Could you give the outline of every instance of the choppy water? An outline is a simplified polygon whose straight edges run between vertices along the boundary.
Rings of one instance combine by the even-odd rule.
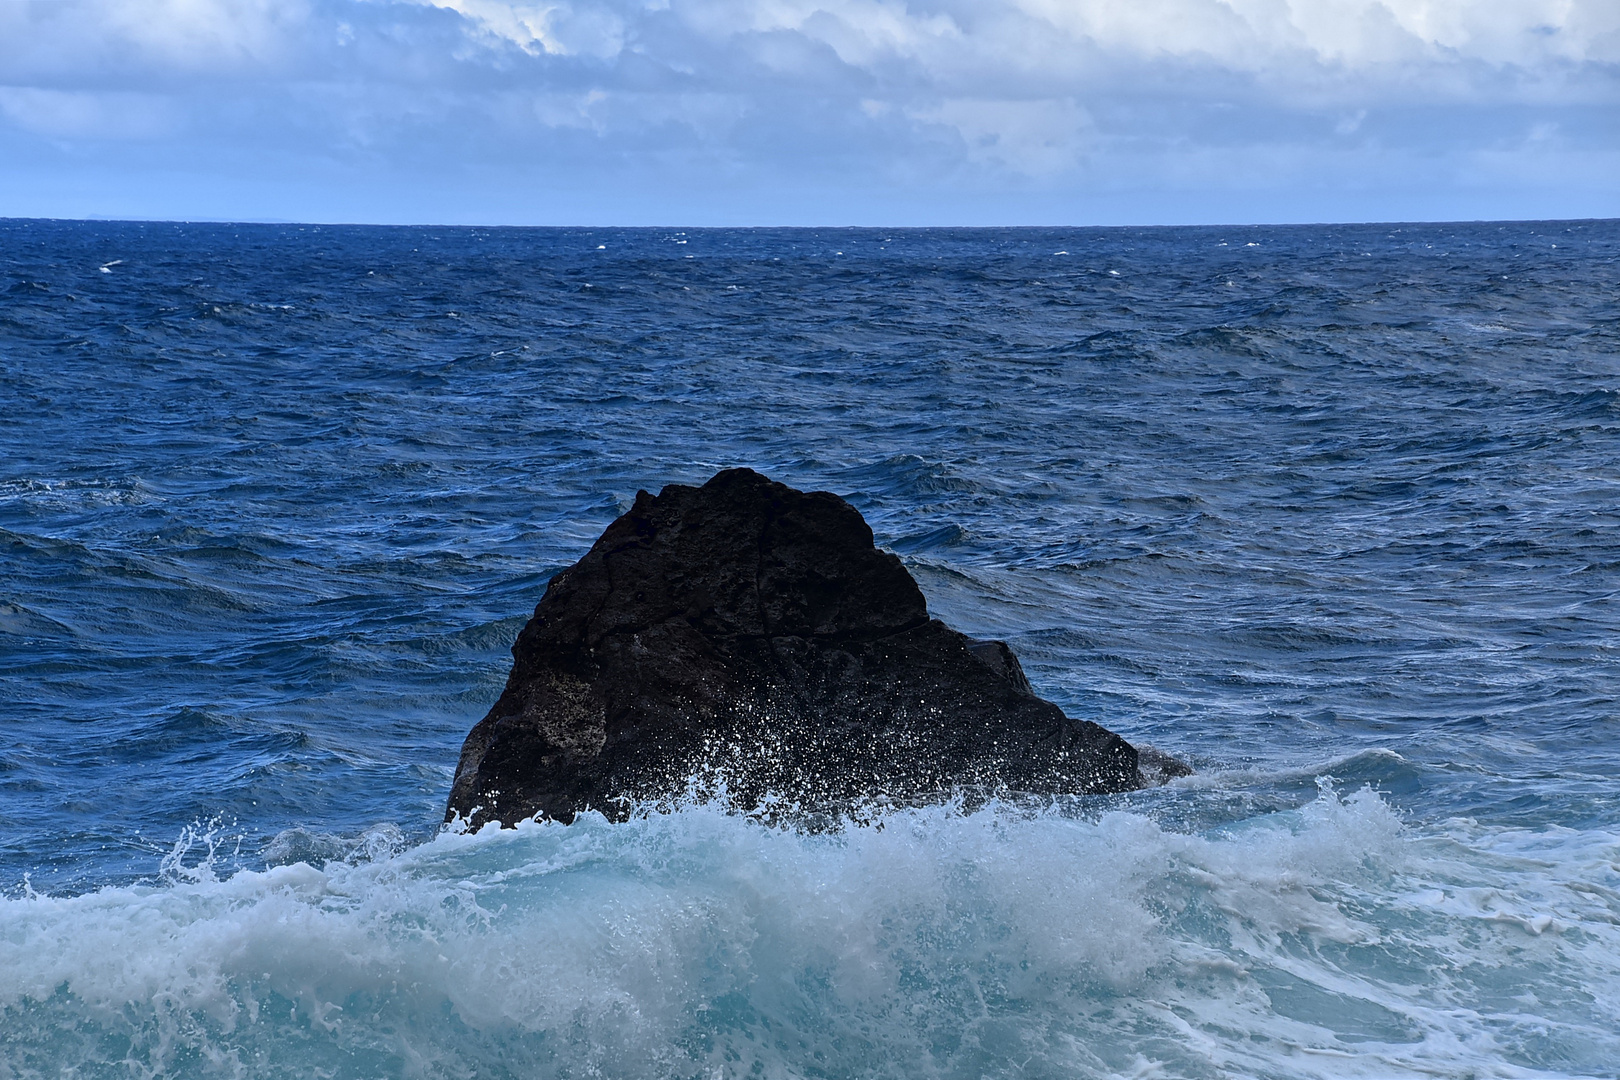
[[[1620,223],[1122,230],[748,231],[363,229],[0,222],[0,1077],[158,1075],[583,1077],[1620,1076]],[[500,690],[510,642],[551,574],[574,560],[635,492],[739,464],[847,495],[917,576],[934,612],[965,631],[1009,639],[1039,690],[1071,711],[1194,761],[1199,775],[1158,791],[1029,807],[918,810],[828,836],[773,830],[710,809],[474,835],[435,834],[460,740]]]

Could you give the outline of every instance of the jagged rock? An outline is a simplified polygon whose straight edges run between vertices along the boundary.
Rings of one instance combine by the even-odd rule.
[[[464,742],[446,817],[509,823],[537,814],[567,822],[585,808],[622,818],[637,801],[667,799],[722,783],[733,806],[838,815],[874,801],[905,803],[1004,792],[1088,794],[1131,790],[1145,784],[1136,750],[1121,738],[1034,695],[1013,652],[1002,642],[976,642],[928,617],[923,594],[895,555],[875,549],[871,530],[853,507],[829,492],[800,492],[746,469],[732,469],[697,488],[670,484],[655,498],[643,490],[579,562],[554,578],[513,648],[515,662],[503,694]]]

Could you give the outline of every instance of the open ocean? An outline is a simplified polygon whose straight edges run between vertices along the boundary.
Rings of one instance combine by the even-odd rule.
[[[6,222],[0,232],[0,1077],[601,1078],[605,1079],[1620,1077],[1620,223],[1005,230],[549,230]],[[635,495],[739,465],[849,498],[919,581],[934,613],[961,631],[1009,640],[1041,695],[1198,769],[1165,789],[1028,806],[912,809],[826,835],[771,828],[701,805],[632,819],[443,834],[438,827],[460,743],[503,686],[511,642],[546,586]]]

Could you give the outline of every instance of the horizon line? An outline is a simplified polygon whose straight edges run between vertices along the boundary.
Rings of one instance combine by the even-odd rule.
[[[1308,228],[1312,227],[1549,224],[1584,224],[1620,222],[1620,217],[1541,218],[1537,217],[1479,218],[1387,219],[1151,222],[1096,224],[1062,223],[979,224],[738,224],[721,225],[653,223],[647,224],[571,223],[534,224],[474,222],[307,220],[274,218],[197,217],[193,218],[87,216],[15,216],[0,214],[0,223],[68,223],[138,225],[213,225],[404,229],[427,228],[456,229],[607,230],[745,231],[749,230],[798,231],[831,230],[914,231],[937,230],[1039,230],[1072,229],[1099,230],[1197,228]]]

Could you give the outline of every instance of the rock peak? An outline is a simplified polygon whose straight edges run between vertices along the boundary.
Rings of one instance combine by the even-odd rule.
[[[720,776],[733,805],[746,810],[769,798],[815,813],[839,815],[871,799],[906,803],[948,798],[959,790],[1087,794],[1141,787],[1136,749],[1095,724],[1073,719],[1032,693],[1012,652],[1002,643],[974,642],[929,617],[923,595],[896,555],[877,549],[861,514],[836,494],[800,491],[748,469],[727,469],[699,487],[667,485],[656,498],[643,490],[576,564],[554,577],[513,648],[514,666],[500,699],[465,741],[446,816],[509,823],[537,814],[566,821],[587,808],[621,818],[637,801],[678,798],[698,776]]]

